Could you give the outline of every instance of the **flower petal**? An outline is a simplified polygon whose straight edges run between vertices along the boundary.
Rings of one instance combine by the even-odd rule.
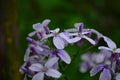
[[[118,53],[120,53],[120,48],[117,48],[115,52]]]
[[[120,73],[118,74],[117,75],[115,79],[116,80],[120,80]]]
[[[43,51],[44,49],[42,47],[38,46],[36,46],[36,49],[40,51]]]
[[[53,39],[53,42],[54,44],[57,49],[64,49],[65,45],[65,44],[62,38],[61,38],[57,36],[56,35]]]
[[[50,32],[55,33],[55,34],[59,32],[60,30],[61,29],[57,28],[54,30],[50,30]]]
[[[107,69],[103,68],[105,69],[101,72],[99,80],[111,80],[111,75],[109,69]]]
[[[113,49],[117,47],[116,46],[115,42],[114,42],[109,38],[105,36],[103,37],[105,41],[109,47],[109,48]]]
[[[63,50],[58,50],[58,54],[57,54],[65,63],[70,64],[71,60],[71,59],[67,52]]]
[[[50,22],[50,20],[49,19],[45,19],[42,23],[43,26],[47,26]]]
[[[40,23],[35,23],[37,24],[33,24],[33,29],[37,31],[43,31],[44,29],[42,24]]]
[[[84,39],[88,40],[91,44],[95,45],[97,43],[95,41],[90,38],[86,36],[83,36]]]
[[[59,58],[55,57],[50,58],[47,62],[46,61],[45,67],[49,68],[53,67],[54,64],[57,63],[57,62]]]
[[[103,69],[104,65],[102,64],[99,65],[94,67],[93,67],[91,71],[90,72],[90,76],[93,76],[97,74],[97,73]]]
[[[33,76],[32,80],[44,80],[44,73],[42,72],[41,72],[37,73],[37,74]]]
[[[63,33],[60,33],[59,36],[66,40],[68,43],[74,43],[79,41],[80,39],[81,41],[81,37],[76,37],[71,39]]]
[[[55,78],[60,78],[61,77],[61,73],[54,69],[48,69],[46,73],[44,73],[48,76]]]
[[[103,50],[101,49],[106,50],[112,51],[110,48],[103,46],[99,46],[98,49]]]
[[[39,71],[37,72],[41,71],[41,70],[43,67],[41,64],[37,63],[33,64],[28,68],[33,71]]]
[[[29,57],[31,51],[29,47],[28,47],[25,53],[24,57],[24,61],[28,61]]]
[[[34,31],[30,33],[27,35],[31,37],[34,36],[36,33],[36,31]]]
[[[41,39],[44,40],[54,36],[54,34],[52,33],[47,35],[46,35]]]

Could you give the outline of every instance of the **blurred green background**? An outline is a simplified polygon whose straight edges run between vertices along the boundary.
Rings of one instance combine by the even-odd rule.
[[[93,28],[97,30],[105,35],[109,37],[114,41],[115,41],[119,48],[120,46],[120,0],[0,0],[0,70],[0,80],[23,80],[22,76],[19,72],[20,67],[23,63],[23,56],[27,47],[27,43],[26,40],[27,34],[33,31],[32,26],[32,24],[36,23],[41,22],[45,19],[51,19],[51,23],[49,25],[51,30],[52,29],[59,27],[62,31],[65,29],[74,27],[74,23],[79,22],[84,22],[85,26],[85,28]],[[79,71],[79,65],[77,65],[80,59],[78,55],[76,63],[73,64],[65,73],[69,78],[69,80],[96,80],[99,78],[93,77],[89,77],[89,73],[83,74],[82,75]],[[72,47],[66,48],[70,51],[67,52],[75,53],[76,46],[71,48],[73,49],[69,49]]]

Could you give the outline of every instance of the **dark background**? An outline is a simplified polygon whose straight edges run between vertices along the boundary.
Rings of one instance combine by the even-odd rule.
[[[79,22],[84,22],[85,26],[85,28],[93,28],[97,30],[105,35],[109,37],[114,41],[115,41],[118,47],[120,47],[120,0],[0,0],[0,80],[23,80],[22,76],[19,72],[20,67],[23,63],[23,56],[25,51],[27,47],[27,43],[26,40],[27,34],[33,31],[32,26],[32,24],[39,22],[41,22],[45,19],[51,19],[50,28],[53,29],[59,27],[62,31],[65,29],[74,27],[74,23]],[[99,79],[94,77],[93,78],[89,77],[89,73],[83,74],[79,73],[79,69],[78,71],[76,65],[73,64],[69,70],[65,73],[69,76],[70,80],[92,80]],[[73,47],[71,52],[74,52],[74,50],[77,47]],[[68,48],[66,49],[71,49],[71,48],[72,47]],[[72,70],[72,69],[76,69],[77,70]],[[80,60],[79,58],[78,56],[78,60]]]

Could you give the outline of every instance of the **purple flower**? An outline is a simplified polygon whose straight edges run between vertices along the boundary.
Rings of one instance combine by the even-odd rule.
[[[99,72],[102,71],[100,75],[100,76],[99,80],[111,80],[111,69],[109,65],[101,64],[99,65],[98,65],[92,68],[92,70],[90,72],[90,76],[94,76],[95,75]]]
[[[50,30],[51,33],[43,37],[42,40],[48,39],[49,37],[53,37],[53,43],[57,49],[64,49],[64,48],[67,43],[61,36],[60,37],[58,33],[60,29],[58,28],[54,30]]]
[[[50,59],[43,65],[39,63],[32,64],[29,68],[31,70],[37,72],[33,77],[32,80],[43,80],[45,75],[49,77],[58,78],[62,77],[61,76],[61,73],[55,69],[51,67],[58,61],[58,58],[56,57],[54,57]]]
[[[102,46],[98,47],[98,49],[104,49],[110,51],[112,51],[114,53],[120,53],[120,48],[117,48],[115,43],[109,38],[105,36],[103,37],[105,42],[107,43],[108,47]]]
[[[89,31],[85,31],[83,30],[84,24],[83,23],[76,23],[75,26],[76,27],[76,32],[74,32],[74,29],[73,32],[72,32],[72,30],[71,31],[72,33],[69,32],[69,36],[72,36],[73,38],[70,38],[66,36],[65,34],[62,33],[60,33],[60,36],[65,39],[68,43],[74,43],[80,41],[82,38],[88,40],[91,44],[95,45],[97,43],[86,35],[89,33]],[[73,33],[74,32],[74,33]]]
[[[47,19],[45,20],[41,23],[39,23],[33,24],[33,29],[36,30],[28,34],[30,37],[35,35],[36,33],[37,35],[37,36],[41,37],[40,36],[42,37],[46,35],[46,33],[49,33],[50,32],[48,26],[48,24],[51,22],[49,21],[51,20]]]

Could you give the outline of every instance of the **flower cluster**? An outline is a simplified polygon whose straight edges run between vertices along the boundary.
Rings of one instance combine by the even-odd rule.
[[[102,37],[106,43],[108,47],[103,46],[99,46],[98,49],[101,51],[99,52],[95,52],[93,53],[89,52],[85,54],[82,55],[81,58],[83,62],[80,66],[80,72],[84,72],[83,73],[88,71],[89,69],[90,71],[90,76],[94,76],[95,75],[99,72],[101,72],[100,75],[100,76],[99,80],[109,80],[113,79],[116,80],[120,80],[120,72],[119,74],[120,66],[120,48],[117,48],[115,43],[109,38],[105,36],[102,36]]]
[[[111,80],[112,76],[117,80],[120,80],[120,75],[118,72],[120,68],[120,48],[117,48],[115,43],[109,38],[105,36],[97,31],[93,29],[84,29],[84,24],[82,23],[75,23],[74,28],[72,29],[67,29],[62,32],[61,33],[59,28],[52,30],[48,26],[51,20],[47,19],[40,23],[33,24],[33,27],[34,31],[28,34],[28,36],[26,39],[28,42],[29,43],[24,56],[24,64],[21,66],[20,71],[20,72],[25,74],[25,80],[27,80],[27,76],[28,77],[32,78],[32,80],[44,80],[44,78],[51,78],[49,77],[55,78],[59,78],[63,75],[62,74],[59,69],[60,68],[59,65],[61,61],[65,62],[66,64],[70,64],[72,60],[68,53],[66,52],[64,48],[69,44],[73,44],[76,43],[80,46],[81,46],[84,39],[86,40],[94,46],[98,44],[101,37],[102,38],[103,38],[105,42],[106,42],[108,47],[103,46],[99,46],[98,49],[101,51],[98,53],[93,53],[89,52],[85,54],[82,55],[81,58],[83,61],[83,62],[80,66],[80,71],[83,72],[90,70],[90,76],[94,76],[95,75],[99,72],[101,72],[99,80]],[[94,33],[96,36],[93,40],[92,36]],[[51,41],[52,39],[52,43]]]

